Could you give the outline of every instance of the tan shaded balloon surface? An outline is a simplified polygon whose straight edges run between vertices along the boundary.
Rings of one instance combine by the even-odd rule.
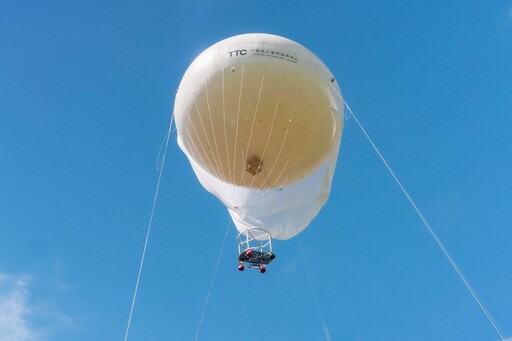
[[[280,187],[297,181],[309,174],[324,161],[331,149],[335,131],[335,122],[330,101],[323,87],[312,81],[308,74],[299,72],[294,65],[250,63],[225,69],[220,69],[204,78],[201,84],[196,84],[193,99],[186,106],[187,115],[181,131],[186,149],[198,164],[216,177],[226,182],[244,187],[259,188]],[[248,171],[251,159],[253,165],[260,166],[256,173]]]

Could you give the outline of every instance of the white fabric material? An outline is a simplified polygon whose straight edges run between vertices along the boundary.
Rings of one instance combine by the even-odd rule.
[[[210,47],[197,57],[185,73],[176,96],[174,111],[178,133],[178,144],[187,156],[198,179],[203,187],[223,202],[240,232],[253,228],[265,229],[276,239],[289,239],[301,232],[319,212],[329,195],[343,128],[343,104],[335,79],[321,60],[303,46],[285,38],[266,34],[248,34],[229,38]],[[246,166],[255,158],[260,162],[261,171],[249,173]]]
[[[335,146],[329,158],[315,171],[303,180],[287,186],[265,190],[240,187],[223,182],[201,168],[187,152],[183,146],[183,143],[178,133],[178,143],[180,147],[187,156],[196,175],[202,186],[221,201],[227,207],[235,225],[240,232],[253,228],[261,228],[267,230],[274,238],[284,240],[291,238],[303,231],[316,216],[327,200],[329,195],[339,149],[341,130],[338,129],[333,145]],[[338,123],[343,116],[335,112]]]

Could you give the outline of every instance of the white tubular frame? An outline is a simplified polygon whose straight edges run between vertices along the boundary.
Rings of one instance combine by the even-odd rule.
[[[237,237],[238,247],[239,254],[246,250],[250,249],[254,251],[259,251],[265,253],[272,252],[272,238],[271,234],[267,231],[263,229],[256,228],[252,228],[239,233]]]

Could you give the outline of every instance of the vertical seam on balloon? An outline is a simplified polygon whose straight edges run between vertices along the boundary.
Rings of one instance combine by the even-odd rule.
[[[242,68],[242,72],[240,84],[240,88],[238,105],[237,116],[236,126],[235,139],[234,149],[233,156],[233,162],[234,168],[233,173],[235,181],[236,179],[236,153],[238,136],[239,124],[239,120],[241,101],[243,87],[244,73],[245,69],[245,65],[243,65]],[[243,169],[242,172],[243,174]]]
[[[287,129],[277,157],[276,156],[276,161],[272,167],[270,171],[268,176],[270,177],[270,176],[273,172],[278,161],[280,157],[284,146],[288,135],[289,130]],[[265,191],[264,194],[270,189],[274,187],[271,187]],[[289,158],[287,162],[286,161],[285,168],[289,161]],[[258,188],[261,189],[262,187]],[[281,174],[282,176],[282,171]]]
[[[192,140],[192,142],[191,144],[200,160],[203,166],[206,166],[206,164],[194,142],[193,143],[192,137],[186,125],[184,127],[188,137]]]
[[[273,189],[276,183],[279,181],[291,158],[292,157],[290,157],[285,164],[279,175],[269,188],[265,190],[265,191],[261,197],[263,198],[269,190]],[[281,146],[281,149],[275,163],[273,168],[272,168],[271,172],[269,172],[268,176],[269,178],[278,160],[279,160],[282,149],[286,141],[286,138],[289,130],[290,122],[289,120],[289,124],[286,132],[285,137]],[[301,99],[299,96],[295,103],[295,107],[294,112],[297,107],[298,107],[298,103],[299,103]],[[285,180],[281,182],[279,188],[283,186],[287,181],[286,177]],[[274,192],[269,196],[264,199],[267,199],[273,196],[277,192]],[[288,155],[292,155],[295,150],[295,145],[292,149],[292,152]],[[262,185],[257,189],[261,189],[263,187]]]
[[[281,172],[274,182],[270,185],[272,187],[267,188],[260,196],[260,197],[257,202],[256,199],[256,194],[254,194],[251,198],[247,200],[250,204],[246,205],[248,206],[252,206],[251,205],[260,203],[262,199],[268,200],[274,196],[274,195],[279,191],[275,190],[267,196],[266,195],[270,190],[274,188],[275,185],[285,170],[288,165],[290,161],[290,159],[288,159],[284,165],[283,170],[282,168]],[[287,179],[285,178],[279,185],[277,188],[280,188],[286,183]]]
[[[267,176],[268,179],[273,172],[278,161],[279,160],[282,153],[282,150],[286,142],[287,136],[288,136],[289,128],[287,128],[285,135],[278,154],[276,158],[275,162]],[[272,189],[274,188],[274,186],[277,182],[286,168],[290,160],[290,158],[289,157],[279,175],[269,188],[265,189],[265,190],[261,196],[261,198],[264,198],[267,192]],[[257,190],[261,190],[263,188],[263,184],[261,184],[258,188]],[[253,195],[250,200],[252,200],[256,196],[254,195]],[[285,183],[286,179],[285,180],[281,185]]]
[[[263,162],[266,152],[267,154],[268,145],[270,142],[270,138],[272,137],[272,133],[274,129],[274,123],[276,119],[277,110],[279,107],[279,103],[281,103],[281,97],[283,93],[283,90],[281,86],[281,90],[279,92],[279,96],[277,99],[276,105],[274,109],[274,113],[272,118],[272,122],[270,126],[270,131],[268,135],[267,141],[263,150],[263,154],[261,156],[261,162]],[[269,176],[269,175],[265,173],[264,168],[263,170],[264,178],[262,183],[258,186],[258,190],[259,189],[263,188],[263,184],[266,182],[271,188],[273,186],[267,181]],[[256,176],[254,176],[249,187],[251,187],[254,182],[256,178]],[[263,164],[262,167],[264,167]]]
[[[281,89],[274,111],[269,133],[265,147],[261,156],[261,162],[264,163],[263,162],[272,134],[275,121],[277,110],[279,106],[282,94],[282,89]],[[262,187],[263,183],[267,181],[268,180],[268,176],[264,173],[264,179],[262,183],[259,187],[259,188],[263,188]],[[249,186],[250,188],[253,184],[256,178],[256,176],[254,176]],[[262,168],[265,166],[262,164]]]
[[[193,129],[195,135],[198,140],[201,147],[205,155],[207,154],[206,150],[204,147],[203,143],[202,143],[200,138],[196,131],[195,126],[194,124],[190,124]],[[211,158],[207,158],[212,170],[215,174],[215,175],[218,179],[219,177],[210,159]],[[201,159],[203,162],[203,164],[206,168],[206,164],[202,158]],[[196,102],[196,109],[199,113],[199,110]],[[195,102],[195,97],[194,100]]]
[[[196,97],[194,97],[194,101],[195,105],[199,118],[204,135],[208,144],[208,146],[211,151],[211,152],[213,156],[213,150],[208,138],[204,125],[202,121],[198,106],[197,104]],[[221,179],[220,174],[220,168],[216,161],[217,160],[213,157],[217,167],[218,173],[216,172],[217,175],[215,176],[219,179]],[[214,168],[212,163],[209,157],[208,157],[208,153],[204,149],[204,146],[203,149],[204,150],[206,155],[207,156],[209,161],[212,166],[212,168]]]
[[[273,172],[274,169],[279,159],[287,137],[289,131],[290,125],[290,124],[293,120],[290,123],[290,119],[289,118],[288,125],[286,132],[285,137],[282,143],[281,148],[274,164],[270,172],[268,173],[267,178],[268,179]],[[271,189],[272,189],[279,179],[287,166],[289,161],[292,158],[290,157],[283,168],[280,174],[277,178],[269,188],[265,190],[264,195]],[[297,105],[300,100],[301,99],[295,101],[295,106],[294,111],[298,105]],[[284,179],[286,180],[281,183],[281,187],[288,180]],[[262,183],[258,189],[258,190],[263,188],[263,184]],[[294,153],[290,153],[291,156]]]
[[[275,188],[275,184],[279,181],[283,172],[284,172],[287,167],[290,160],[291,159],[288,159],[285,164],[283,168],[280,173],[276,179],[271,185],[272,186],[265,190],[261,196],[263,198],[266,200],[268,200],[274,196],[277,192],[278,191],[273,191],[270,195],[265,197],[266,193],[268,193],[271,189]],[[279,184],[278,188],[280,188],[286,183],[287,179],[285,176],[285,179]],[[251,199],[251,201],[253,200],[255,199]]]
[[[289,163],[290,159],[288,159],[285,164],[283,168],[278,176],[269,189],[267,189],[267,191],[271,189],[270,188],[274,188],[275,185],[281,177],[284,171],[287,167],[288,163]],[[286,177],[280,185],[279,188],[287,181]],[[272,197],[270,196],[265,199]]]
[[[242,171],[240,175],[240,177],[239,184],[243,184],[245,183],[244,178],[245,180],[245,174],[244,169],[246,164],[245,164],[244,160],[246,159],[247,155],[244,158],[244,150],[245,149],[241,148],[241,165]]]
[[[248,157],[249,153],[250,143],[251,145],[252,136],[256,119],[260,101],[261,99],[262,90],[265,78],[265,74],[263,74],[262,77],[257,101],[252,123],[249,137],[246,150],[246,157]]]
[[[216,151],[218,160],[215,159],[215,154],[214,156],[214,160],[217,166],[218,167],[222,177],[222,180],[225,181],[225,176],[220,165],[220,156],[216,139],[215,133],[212,116],[211,114],[211,110],[209,98],[208,87],[208,83],[207,79],[205,79],[206,93],[207,104],[208,110],[211,126]]]
[[[227,136],[226,116],[225,99],[225,70],[226,69],[222,68],[222,93],[223,115],[223,124],[225,141],[226,155],[228,174],[230,183],[234,183],[231,175],[230,162],[228,145]]]

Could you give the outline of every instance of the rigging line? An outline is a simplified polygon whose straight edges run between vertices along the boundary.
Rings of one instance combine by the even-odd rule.
[[[269,173],[268,174],[268,178],[272,174],[274,170],[278,160],[280,159],[283,148],[286,142],[289,130],[289,128],[285,131],[285,135],[279,151],[275,161]],[[261,196],[262,197],[273,187],[268,187]],[[263,184],[261,184],[258,189],[259,190],[263,188]],[[256,194],[253,194],[250,200],[254,198]],[[285,167],[286,167],[288,163],[287,161],[284,167]],[[283,169],[280,174],[281,175],[284,170],[284,168]],[[275,181],[274,183],[271,185],[275,185]],[[289,157],[288,162],[290,159]]]
[[[211,160],[208,156],[208,154],[197,132],[196,128],[194,124],[190,124],[195,135],[198,141],[200,146],[203,151],[205,156],[211,167],[211,170],[215,173],[215,177],[219,179],[220,179],[220,177]],[[206,163],[204,163],[203,167],[207,167]],[[189,120],[192,121],[192,120],[189,116]],[[200,117],[199,113],[198,108],[197,111]],[[203,132],[204,130],[204,125],[203,127]],[[199,116],[200,121],[201,119]],[[191,142],[194,143],[195,145],[195,142]],[[206,135],[207,134],[203,135],[206,136]],[[195,97],[194,100],[195,102]]]
[[[194,101],[199,120],[201,124],[202,130],[205,138],[208,145],[208,150],[211,151],[211,158],[210,157],[208,153],[204,149],[207,158],[210,160],[210,164],[212,158],[219,172],[217,176],[217,178],[222,180],[220,176],[222,172],[213,152],[213,149],[208,138],[202,118],[197,102],[195,95],[194,97]],[[199,140],[199,135],[198,138]],[[213,168],[213,163],[212,166]]]
[[[256,198],[257,194],[255,194],[247,201],[252,203],[251,204],[247,204],[247,206],[254,205],[256,205],[263,200],[268,200],[274,196],[283,186],[288,180],[289,179],[285,176],[283,181],[278,185],[276,190],[275,187],[276,183],[280,180],[283,173],[287,167],[290,160],[291,159],[288,159],[285,164],[279,175],[273,183],[271,184],[269,188],[267,188],[264,193],[260,195],[258,199]],[[266,195],[270,190],[274,190],[268,196]],[[294,186],[290,186],[291,189]]]
[[[240,112],[242,96],[243,84],[244,79],[245,65],[243,65],[242,68],[240,87],[237,115],[236,124],[235,139],[234,143],[233,160],[233,168],[234,166],[233,173],[234,178],[236,181],[236,163],[237,143],[238,139],[239,123]],[[242,166],[242,172],[244,171]]]
[[[159,171],[161,166],[162,166],[162,161],[161,154],[168,137],[169,132],[166,132],[166,133],[163,138],[157,155],[156,170],[157,171]],[[172,125],[171,127],[171,133],[172,131]]]
[[[327,325],[324,316],[323,310],[316,290],[308,264],[306,260],[303,248],[299,238],[297,238],[297,241],[301,255],[304,266],[305,271],[308,278],[308,281],[313,294],[316,305],[317,311],[320,317],[322,323],[325,336],[327,341],[331,341],[331,339]]]
[[[278,176],[270,186],[271,187],[267,188],[261,197],[266,199],[267,200],[277,193],[277,190],[275,190],[268,196],[266,198],[265,196],[267,192],[275,188],[276,183],[281,180],[281,177],[286,169],[290,160],[291,160],[291,156],[290,156],[286,162]],[[288,177],[285,176],[284,180],[277,187],[277,189],[279,189],[283,187],[288,180]],[[292,151],[288,155],[293,155],[297,147],[293,147]],[[290,186],[290,189],[293,189],[293,186]],[[261,185],[259,189],[263,188],[262,187]],[[276,161],[277,163],[277,158]]]
[[[244,160],[244,151],[242,147],[241,150],[241,156],[242,154],[241,160],[242,170],[240,178],[239,184],[244,184],[245,182],[245,171],[244,171],[246,164]],[[246,156],[247,158],[247,155]]]
[[[197,341],[202,324],[205,313],[209,300],[214,283],[218,269],[221,258],[229,231],[231,224],[229,221],[221,247],[213,275],[209,288],[203,307],[202,311],[201,316],[194,340]]]
[[[272,174],[274,170],[278,160],[280,159],[282,151],[286,142],[289,130],[290,129],[287,129],[284,136],[282,144],[281,143],[280,149],[276,158],[276,160],[272,166],[272,167],[269,173],[268,174],[268,178]],[[262,187],[261,185],[259,189],[263,188]]]
[[[245,153],[245,157],[249,159],[249,148],[251,147],[251,143],[252,135],[254,128],[254,124],[256,121],[256,117],[258,113],[258,108],[260,104],[261,94],[263,90],[263,84],[265,80],[265,73],[261,78],[260,90],[258,93],[258,99],[256,102],[256,107],[254,111],[254,116],[252,120],[251,132],[249,134],[249,139],[247,143],[247,148]],[[244,175],[245,174],[244,169],[246,168],[247,164],[246,165],[246,160],[244,160],[243,149],[243,145],[242,147],[242,175]],[[251,184],[248,186],[251,187],[253,182],[256,177],[256,173],[252,179]],[[243,181],[244,182],[239,182],[247,186],[247,184]],[[244,180],[244,176],[242,176],[242,180]],[[263,156],[262,155],[261,160],[263,160]]]
[[[246,157],[250,156],[249,155],[249,151],[255,124],[256,119],[262,93],[262,90],[265,78],[265,74],[263,74],[262,77],[259,90],[254,114],[248,141],[246,151]],[[277,110],[277,105],[276,108],[274,112],[274,115],[271,128],[270,133],[271,135],[272,131],[273,125],[275,119],[275,115]],[[265,152],[268,145],[268,143],[270,139],[270,135],[269,135],[269,137],[262,156],[261,157],[261,161],[263,160],[263,156]],[[247,187],[251,187],[256,177],[257,176],[253,176],[252,180],[249,186]],[[245,168],[246,164],[243,158],[243,152],[242,155],[243,169]],[[278,106],[280,98],[280,96],[277,103]],[[245,180],[243,183],[245,184]]]
[[[252,123],[246,150],[246,157],[248,157],[249,151],[253,133],[254,128],[258,110],[260,102],[263,86],[265,78],[265,74],[263,74],[257,99],[256,106]]]
[[[265,191],[260,195],[259,195],[255,192],[247,201],[247,206],[257,205],[263,200],[268,200],[274,196],[283,186],[288,180],[289,179],[285,176],[284,178],[277,188],[275,187],[276,183],[281,180],[283,172],[285,171],[290,161],[290,159],[288,159],[285,163],[285,164],[279,175],[270,186],[269,188],[265,189]],[[273,191],[268,195],[266,194],[271,190]]]
[[[223,122],[225,142],[226,154],[227,165],[229,178],[229,182],[233,184],[233,179],[231,175],[230,163],[229,152],[227,136],[226,112],[225,101],[225,70],[223,67],[222,72],[222,93],[223,115]]]
[[[268,183],[269,178],[273,171],[280,157],[283,148],[286,141],[289,130],[292,123],[294,121],[293,118],[289,118],[288,121],[288,127],[287,125],[285,136],[281,146],[280,150],[272,167],[269,173],[267,175],[265,172],[266,179],[265,177],[265,182],[262,182],[259,187],[258,190],[262,189],[266,181]],[[287,162],[280,174],[278,178],[270,187],[266,189],[262,197],[270,190],[272,189],[279,179],[282,173],[286,167],[288,163],[289,162]],[[294,100],[295,104],[295,108],[291,111],[295,113],[295,111],[299,104],[301,99],[297,94]],[[279,99],[281,97],[282,93],[281,91]],[[286,182],[286,178],[285,180],[282,185]],[[292,159],[290,158],[290,156],[288,160]],[[276,105],[276,109],[277,111],[277,107]],[[288,154],[290,154],[290,155],[294,152]],[[294,147],[293,152],[295,149]]]
[[[201,155],[201,154],[197,148],[197,147],[187,127],[187,125],[184,125],[186,136],[189,138],[183,140],[190,141],[192,142],[186,142],[187,144],[187,150],[190,150],[191,154],[195,156],[199,157],[200,161],[202,165],[206,166],[206,163]],[[195,155],[193,152],[190,148],[191,145],[195,151]]]
[[[501,330],[492,316],[481,300],[479,298],[466,277],[455,261],[450,255],[444,245],[422,213],[390,167],[354,113],[351,109],[346,101],[344,101],[340,94],[334,89],[335,92],[342,101],[369,142],[403,193],[420,218],[430,234],[433,238],[460,278],[473,298],[489,321],[497,333],[500,337],[502,341],[506,340]]]
[[[124,341],[126,341],[128,337],[130,327],[139,286],[140,280],[145,258],[147,247],[151,229],[153,219],[158,196],[161,180],[162,175],[164,167],[167,150],[174,121],[174,114],[173,112],[171,119],[164,150],[161,163],[157,184],[154,197],[150,216],[147,230],[144,245],[139,268],[136,283],[131,305],[129,316],[125,333]]]
[[[268,179],[263,167],[263,161],[265,157],[266,153],[272,134],[276,116],[278,107],[279,107],[280,102],[282,93],[282,90],[281,90],[275,107],[268,137],[261,158],[263,174],[265,178],[264,177],[264,182],[267,182]],[[254,176],[249,186],[250,187],[252,186],[254,181],[256,178],[256,176]],[[262,187],[260,184],[260,188]]]
[[[221,161],[221,160],[217,143],[216,134],[214,127],[211,111],[211,109],[208,90],[208,81],[207,79],[205,80],[206,96],[207,104],[208,108],[208,112],[210,120],[211,127],[214,140],[214,143],[217,155],[218,160],[218,164],[216,159],[215,161],[215,156],[212,150],[212,155],[214,159],[216,164],[219,165]],[[222,177],[222,181],[226,181],[225,177],[225,173],[224,175],[221,168],[220,170]]]

